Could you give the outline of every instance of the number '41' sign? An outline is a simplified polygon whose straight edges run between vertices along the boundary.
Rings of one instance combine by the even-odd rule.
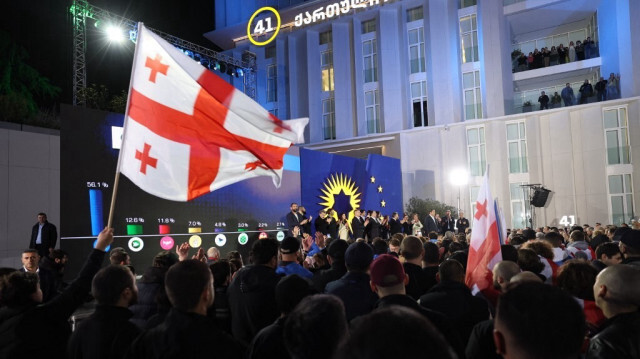
[[[560,219],[559,224],[563,226],[568,227],[574,226],[576,222],[575,220],[575,216],[573,215],[566,216],[566,215]]]

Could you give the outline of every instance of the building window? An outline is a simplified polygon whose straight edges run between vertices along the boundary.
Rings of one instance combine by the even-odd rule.
[[[508,149],[509,173],[527,173],[528,171],[527,151],[526,144],[526,131],[524,122],[520,122],[516,123],[507,123],[507,143]]]
[[[477,5],[477,0],[461,0],[460,5],[461,10],[463,8]]]
[[[276,56],[276,47],[274,46],[270,46],[265,49],[265,57],[266,59],[275,58]]]
[[[335,105],[334,98],[332,97],[322,101],[323,117],[323,124],[324,140],[331,140],[336,138],[335,121]]]
[[[484,127],[475,127],[467,129],[467,143],[468,147],[469,169],[471,176],[484,176],[486,165],[485,142],[485,132]]]
[[[277,102],[277,66],[274,64],[267,67],[267,102]]]
[[[413,123],[414,127],[428,126],[427,102],[426,81],[420,81],[411,83],[412,111]]]
[[[376,30],[376,21],[375,19],[367,21],[363,22],[362,23],[362,34],[366,34],[368,33],[375,32]]]
[[[379,127],[380,123],[379,118],[380,118],[379,107],[379,99],[378,90],[371,91],[365,91],[365,111],[367,130],[367,134],[380,133]]]
[[[424,34],[423,27],[419,27],[412,29],[408,30],[409,46],[409,50],[410,68],[411,74],[421,72],[425,72],[425,63],[424,59],[425,55]]]
[[[619,225],[622,223],[628,223],[634,215],[633,202],[632,179],[631,174],[621,174],[619,175],[612,175],[608,176],[610,210],[611,212],[612,224]]]
[[[465,16],[460,18],[460,26],[462,58],[462,62],[465,63],[479,61],[478,49],[477,26],[476,14],[471,14],[473,15]]]
[[[376,38],[369,40],[363,41],[363,49],[364,71],[364,82],[367,83],[373,82],[377,82],[377,59]]]
[[[319,38],[319,45],[323,45],[328,44],[332,42],[332,31],[328,31],[320,33]]]
[[[625,107],[621,107],[619,108],[609,108],[603,110],[604,123],[607,153],[607,165],[630,164],[630,152],[627,122],[627,111]]]
[[[334,91],[334,78],[332,57],[332,51],[328,50],[321,53],[322,85],[322,91]]]
[[[482,118],[482,99],[480,85],[480,76],[479,71],[473,71],[469,72],[463,73],[463,88],[464,94],[463,98],[465,111],[465,120]]]
[[[527,227],[527,215],[525,205],[525,193],[521,184],[523,183],[510,183],[511,211],[511,228],[515,228],[522,229]]]
[[[407,12],[407,23],[423,19],[423,8],[421,7],[415,7],[417,8],[408,9]]]

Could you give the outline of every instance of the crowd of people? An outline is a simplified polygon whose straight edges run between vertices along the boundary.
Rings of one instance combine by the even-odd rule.
[[[216,247],[191,253],[188,243],[157,254],[138,280],[134,275],[128,254],[122,249],[112,249],[108,255],[111,265],[101,268],[106,248],[113,242],[113,230],[103,229],[77,278],[69,284],[56,286],[49,298],[44,298],[37,253],[27,250],[23,256],[24,271],[0,268],[0,358],[44,357],[53,358],[391,358],[419,357],[442,358],[640,358],[640,228],[588,225],[565,228],[546,227],[511,231],[501,249],[502,259],[492,268],[493,286],[473,293],[464,279],[470,250],[471,227],[464,216],[454,219],[448,211],[439,216],[433,210],[420,220],[420,214],[391,215],[386,233],[376,211],[357,211],[352,221],[326,210],[314,221],[295,203],[287,216],[291,232],[280,242],[266,235],[254,242],[248,259],[233,251],[223,256]],[[96,303],[95,311],[71,332],[68,318],[89,298]],[[340,224],[345,225],[347,236],[341,235]]]
[[[517,72],[530,70],[568,63],[598,57],[598,45],[589,37],[583,41],[569,42],[569,47],[564,47],[563,43],[557,46],[545,47],[539,50],[538,48],[526,55],[519,50],[514,50],[513,55],[517,55],[513,72]]]

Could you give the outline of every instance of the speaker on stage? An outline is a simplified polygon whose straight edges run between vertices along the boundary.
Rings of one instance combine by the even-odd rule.
[[[539,188],[535,188],[534,193],[531,199],[531,204],[535,207],[543,207],[545,206],[548,199],[549,194],[551,191],[542,187],[537,187]]]

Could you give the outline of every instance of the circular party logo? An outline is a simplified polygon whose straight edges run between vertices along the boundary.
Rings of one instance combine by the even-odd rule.
[[[225,235],[223,234],[218,234],[215,238],[215,242],[217,246],[221,247],[225,245],[227,240]]]
[[[239,244],[243,245],[247,244],[248,240],[248,235],[246,233],[242,233],[238,236],[238,240]]]
[[[201,246],[202,242],[202,241],[201,237],[197,235],[194,235],[189,238],[189,245],[193,248],[197,248]]]
[[[165,236],[160,240],[160,244],[161,248],[168,251],[173,249],[174,245],[174,240],[173,238],[169,236]]]
[[[129,249],[133,252],[138,252],[142,250],[144,246],[144,243],[142,239],[138,237],[133,237],[129,240],[128,245]]]
[[[282,231],[278,231],[277,236],[276,235],[277,240],[281,242],[285,237],[285,233]]]

